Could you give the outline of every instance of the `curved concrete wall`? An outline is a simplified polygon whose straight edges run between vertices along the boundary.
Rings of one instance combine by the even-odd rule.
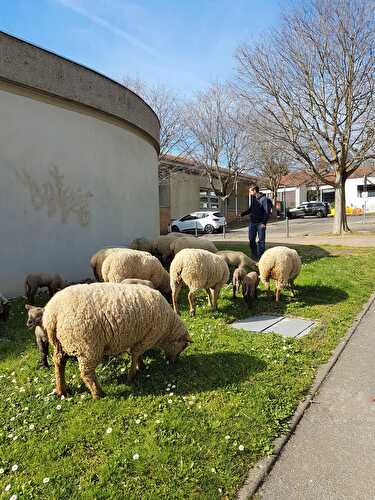
[[[30,272],[61,272],[66,279],[73,280],[90,276],[89,258],[98,249],[104,246],[126,245],[135,237],[143,236],[154,237],[159,231],[158,182],[157,176],[158,154],[154,137],[138,126],[106,112],[44,92],[39,88],[35,90],[1,78],[2,62],[0,58],[0,242],[0,292],[10,296],[23,293],[24,276]],[[145,105],[145,116],[152,113]],[[154,114],[151,121],[155,124]],[[33,47],[38,53],[43,52]]]

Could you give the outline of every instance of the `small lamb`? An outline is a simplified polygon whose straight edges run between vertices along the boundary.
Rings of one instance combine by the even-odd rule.
[[[35,328],[35,336],[37,347],[39,351],[40,355],[40,360],[38,366],[40,368],[49,368],[48,359],[48,338],[47,334],[42,325],[43,316],[44,308],[30,305],[26,303],[25,308],[28,312],[28,317],[26,325],[29,329]]]
[[[251,272],[246,274],[242,282],[242,290],[244,301],[250,306],[252,301],[257,297],[257,288],[259,284],[259,275],[255,272]]]
[[[233,298],[236,298],[236,292],[239,292],[240,288],[241,285],[243,280],[246,275],[246,270],[242,267],[237,267],[233,273],[232,281],[233,291]]]
[[[68,284],[64,280],[60,274],[56,273],[31,273],[26,276],[25,281],[25,296],[28,303],[34,304],[35,300],[35,295],[39,288],[47,287],[49,292],[49,299],[59,290],[65,288]]]

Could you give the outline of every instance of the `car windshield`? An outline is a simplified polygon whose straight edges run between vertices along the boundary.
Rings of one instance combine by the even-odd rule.
[[[223,215],[219,212],[214,212],[212,215],[216,217],[223,217]]]

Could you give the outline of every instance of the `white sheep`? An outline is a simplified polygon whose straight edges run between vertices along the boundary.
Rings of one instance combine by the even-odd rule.
[[[102,265],[102,276],[104,282],[109,282],[120,283],[125,279],[130,278],[134,278],[151,281],[156,289],[166,296],[170,296],[170,282],[169,273],[163,267],[157,258],[146,252],[129,249],[122,249],[122,251],[115,252],[107,256]]]
[[[138,238],[132,241],[130,245],[130,248],[135,250],[146,251],[160,258],[163,262],[167,262],[171,255],[170,244],[176,239],[184,237],[183,233],[172,232],[165,235],[162,235],[152,240],[145,238]]]
[[[222,251],[218,251],[217,254],[224,258],[228,265],[229,266],[233,266],[237,268],[245,268],[247,267],[256,272],[258,272],[258,264],[243,252],[239,251],[225,250]]]
[[[179,354],[185,349],[191,340],[183,323],[160,293],[142,285],[126,286],[115,283],[96,283],[89,285],[77,285],[69,287],[56,294],[48,303],[44,309],[42,324],[47,333],[49,342],[53,347],[53,359],[55,367],[56,391],[58,396],[67,395],[64,377],[67,355],[77,357],[80,373],[82,378],[95,400],[103,394],[95,376],[95,369],[105,355],[117,355],[130,351],[132,361],[127,380],[132,381],[142,361],[142,355],[148,348],[157,347],[164,351],[168,360],[173,363]]]
[[[210,240],[192,237],[182,237],[184,238],[175,239],[170,245],[170,251],[172,255],[178,254],[181,250],[186,249],[200,249],[208,251],[212,253],[217,253],[218,251],[216,246]]]
[[[276,302],[279,302],[280,294],[281,290],[288,284],[291,286],[293,297],[294,295],[294,281],[301,269],[301,260],[296,250],[282,246],[277,246],[266,250],[260,259],[258,264],[259,268],[260,278],[264,285],[267,291],[269,291],[270,285],[269,281],[272,277],[276,282]]]
[[[124,249],[121,247],[115,247],[113,248],[105,248],[98,251],[91,257],[90,262],[91,267],[93,271],[93,273],[97,281],[103,281],[101,269],[102,269],[102,265],[106,257],[111,254]]]
[[[121,281],[121,284],[126,285],[140,285],[147,286],[153,289],[155,289],[155,288],[152,282],[148,280],[141,279],[135,278],[128,278]]]
[[[195,313],[194,293],[200,289],[205,289],[208,295],[209,304],[214,311],[217,307],[217,302],[221,288],[226,284],[229,278],[229,269],[224,259],[206,250],[198,249],[182,249],[174,258],[171,264],[170,271],[170,279],[172,294],[172,299],[174,310],[179,314],[178,301],[178,296],[184,282],[188,286],[189,290],[188,297],[190,308],[190,314],[194,317]]]

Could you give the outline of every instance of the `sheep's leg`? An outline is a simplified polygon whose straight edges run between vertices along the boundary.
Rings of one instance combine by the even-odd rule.
[[[292,293],[292,296],[295,297],[294,281],[295,280],[290,280],[290,282],[289,282]]]
[[[178,304],[178,296],[182,288],[182,285],[180,284],[174,284],[173,288],[172,289],[172,300],[173,308],[176,314],[180,314]]]
[[[55,375],[56,393],[58,397],[67,396],[66,384],[65,383],[65,368],[67,359],[67,355],[63,351],[61,346],[58,342],[54,347],[53,359],[55,368]]]
[[[208,287],[206,290],[206,292],[208,296],[209,307],[210,305],[211,309],[213,305],[211,291]]]
[[[236,293],[237,285],[235,284],[233,284],[233,299],[237,298],[236,297]]]
[[[195,310],[194,295],[194,291],[189,290],[188,296],[188,300],[190,308],[190,314],[192,317],[195,316]]]
[[[132,359],[130,368],[128,373],[128,377],[127,379],[128,383],[131,383],[134,379],[141,364],[142,365],[143,365],[143,361],[142,356],[144,351],[143,347],[141,350],[139,346],[138,347],[138,348],[131,353]]]
[[[99,361],[95,360],[88,360],[84,358],[78,358],[79,369],[81,377],[86,386],[90,391],[93,399],[96,400],[103,396],[102,390],[96,378],[95,371]]]
[[[38,349],[40,354],[40,360],[38,366],[40,368],[49,368],[48,359],[48,342],[43,341],[38,335],[36,339]]]
[[[211,290],[213,297],[213,303],[212,310],[216,310],[217,308],[217,304],[221,288],[221,285],[217,285],[215,288],[211,289]]]
[[[280,293],[282,289],[282,285],[278,284],[277,283],[276,288],[275,299],[276,303],[279,303],[280,297]]]

